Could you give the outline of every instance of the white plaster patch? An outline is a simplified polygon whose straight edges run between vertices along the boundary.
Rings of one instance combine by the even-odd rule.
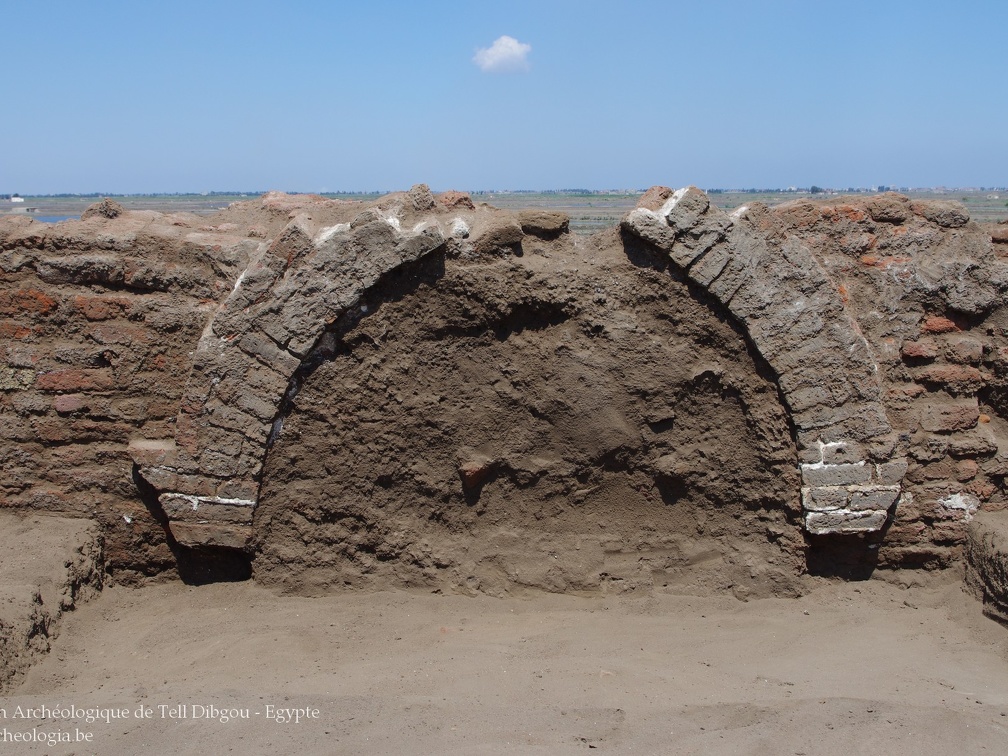
[[[394,215],[383,215],[383,217],[388,224],[398,233],[402,233],[401,224],[399,218]]]
[[[233,295],[240,287],[246,274],[248,269],[243,270],[236,280],[232,290]]]
[[[125,515],[122,515],[123,519],[127,524],[131,524],[132,522],[132,518],[128,515],[123,514]]]
[[[975,495],[966,493],[957,493],[946,497],[939,499],[939,504],[949,510],[959,510],[964,512],[963,520],[968,521],[972,519],[973,515],[978,509],[980,504],[979,500]]]
[[[730,217],[736,220],[740,218],[748,211],[749,207],[748,205],[742,205],[730,213]]]
[[[428,219],[420,222],[415,225],[411,230],[411,234],[418,235],[423,232],[427,228],[439,226],[437,223]]]
[[[646,208],[636,208],[630,212],[628,219],[640,218],[644,217],[654,220],[664,220],[660,214]]]
[[[866,462],[862,461],[854,463],[842,463],[828,464],[824,462],[825,454],[827,450],[834,450],[847,447],[847,442],[843,441],[831,442],[822,442],[821,439],[816,441],[818,447],[820,460],[814,463],[803,463],[800,467],[804,470],[811,470],[824,469],[830,467],[835,467],[841,464],[845,465],[864,466]]]
[[[470,227],[461,217],[453,219],[450,232],[452,237],[457,238],[467,238],[470,234]]]
[[[346,232],[350,230],[350,223],[341,223],[330,227],[322,228],[314,240],[315,245],[318,246],[324,243],[337,234]]]
[[[203,503],[209,503],[233,506],[250,507],[254,507],[256,503],[254,500],[218,497],[199,497]]]
[[[690,187],[684,187],[675,191],[669,199],[665,202],[660,211],[660,215],[667,219],[670,213],[686,194]]]
[[[167,500],[180,500],[190,507],[193,511],[197,511],[201,505],[221,505],[241,507],[254,507],[257,502],[253,500],[216,497],[198,496],[186,494],[174,493],[165,493],[160,496],[163,505]]]

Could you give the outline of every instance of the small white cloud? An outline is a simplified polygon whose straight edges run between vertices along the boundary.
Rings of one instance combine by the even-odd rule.
[[[529,70],[529,63],[527,57],[531,50],[531,45],[520,42],[511,36],[503,35],[494,41],[490,47],[478,49],[472,61],[484,72],[497,73]]]

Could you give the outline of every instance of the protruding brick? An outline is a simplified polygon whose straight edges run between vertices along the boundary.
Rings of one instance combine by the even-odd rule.
[[[537,209],[535,210],[526,210],[518,212],[518,221],[524,233],[547,239],[551,239],[568,232],[570,219],[566,213],[555,211]]]
[[[174,537],[181,545],[189,547],[214,547],[238,549],[244,549],[250,542],[252,535],[252,527],[247,525],[206,524],[202,523],[174,521],[169,523],[169,527]]]
[[[660,211],[672,228],[680,231],[692,228],[703,214],[708,210],[710,203],[708,196],[702,191],[694,187],[687,187],[676,191],[663,205]]]
[[[34,369],[38,365],[40,358],[40,352],[34,349],[22,346],[12,346],[7,348],[6,353],[7,366],[18,368]]]
[[[478,489],[487,479],[493,469],[493,461],[482,455],[476,455],[472,458],[464,461],[459,465],[458,471],[463,487],[467,491],[472,491]]]
[[[841,534],[852,534],[879,531],[884,525],[888,518],[888,513],[884,511],[873,511],[855,512],[843,510],[835,512],[808,512],[805,518],[806,528],[812,535]]]
[[[802,503],[805,511],[821,512],[845,509],[848,503],[848,492],[846,488],[838,487],[807,487],[802,489]]]
[[[801,468],[803,484],[811,487],[844,486],[865,483],[871,480],[872,468],[863,462],[855,464],[819,465],[802,464]]]
[[[899,494],[899,487],[861,487],[851,491],[849,507],[853,511],[876,510],[888,510],[895,502]]]
[[[279,371],[286,374],[293,374],[300,364],[299,360],[280,348],[268,338],[251,333],[247,333],[239,340],[239,347],[245,353],[258,359],[265,364],[274,367]]]
[[[266,436],[263,422],[247,414],[236,408],[226,405],[216,405],[208,416],[210,424],[223,428],[236,431],[251,438],[264,441]]]
[[[966,224],[970,217],[966,208],[958,202],[950,201],[937,201],[933,200],[923,201],[918,200],[911,203],[912,211],[943,228],[957,228]]]
[[[623,230],[631,233],[641,239],[667,252],[672,248],[675,238],[675,232],[668,225],[664,218],[656,212],[643,208],[637,208],[629,213],[620,223]]]

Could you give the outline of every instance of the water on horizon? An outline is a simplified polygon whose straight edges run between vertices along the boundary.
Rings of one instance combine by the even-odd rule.
[[[37,221],[48,223],[56,223],[67,220],[79,220],[80,216],[78,215],[35,215],[33,214],[28,217],[31,217]]]

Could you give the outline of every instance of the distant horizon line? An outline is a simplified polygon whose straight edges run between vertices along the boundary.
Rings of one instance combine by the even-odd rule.
[[[289,195],[314,195],[325,196],[348,195],[384,195],[408,191],[404,189],[380,190],[336,190],[312,191],[267,189],[259,190],[165,191],[159,192],[59,192],[31,194],[0,193],[0,199],[8,200],[12,197],[33,198],[151,197],[190,196],[237,196],[258,197],[274,191],[279,191]],[[947,186],[943,185],[915,186],[877,185],[863,187],[823,187],[813,185],[806,187],[762,187],[730,188],[714,187],[702,189],[709,194],[756,194],[760,193],[827,194],[854,194],[891,191],[900,192],[922,192],[951,193],[969,191],[1008,191],[1008,185],[990,186]],[[472,195],[503,194],[622,194],[626,195],[641,194],[651,188],[599,188],[595,189],[574,187],[558,189],[497,189],[436,190],[434,194],[444,191],[463,191]]]

